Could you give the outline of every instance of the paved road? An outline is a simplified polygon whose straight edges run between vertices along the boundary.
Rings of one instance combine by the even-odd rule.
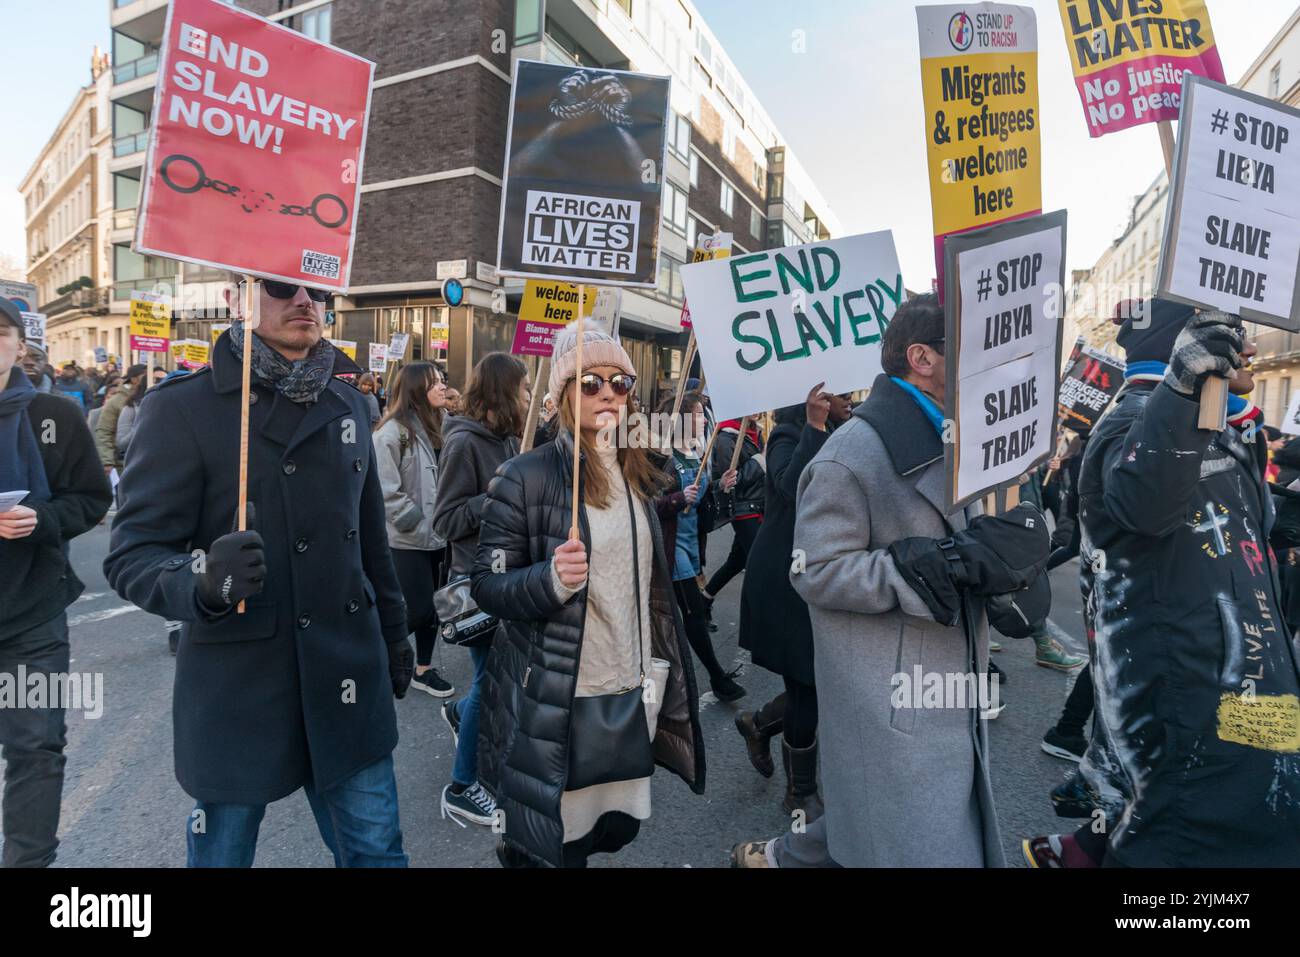
[[[105,525],[74,542],[73,561],[87,591],[69,610],[74,671],[103,673],[105,703],[101,719],[69,715],[68,766],[61,833],[60,867],[183,866],[185,825],[192,803],[175,781],[172,769],[170,713],[174,659],[168,654],[162,620],[125,603],[109,590],[99,569],[109,541]],[[708,765],[708,793],[697,797],[672,775],[660,770],[653,782],[654,813],[635,842],[616,857],[597,856],[591,866],[725,866],[729,847],[740,840],[774,836],[790,823],[780,807],[784,784],[780,773],[766,780],[751,769],[732,721],[736,706],[720,704],[707,694],[701,704]],[[1056,718],[1072,678],[1033,665],[1033,643],[1003,641],[1006,648],[996,659],[1009,678],[1002,695],[1009,705],[991,729],[994,780],[1003,837],[1012,866],[1020,866],[1019,837],[1063,829],[1051,810],[1048,793],[1073,767],[1040,752],[1040,735]],[[438,816],[438,794],[449,778],[453,755],[449,734],[438,713],[439,701],[414,691],[397,705],[401,739],[395,754],[406,847],[414,866],[495,866],[495,836],[487,828],[463,828]],[[330,866],[331,860],[319,839],[302,792],[269,807],[262,829],[257,858],[258,866]],[[736,637],[740,579],[724,590],[715,607],[719,659],[747,664],[741,681],[750,692],[738,705],[751,709],[779,692],[780,679],[747,663]],[[1076,563],[1054,572],[1054,618],[1079,648],[1083,646]],[[465,688],[470,672],[467,653],[440,647],[442,672],[456,685]],[[730,533],[722,530],[708,542],[715,566],[725,555]]]

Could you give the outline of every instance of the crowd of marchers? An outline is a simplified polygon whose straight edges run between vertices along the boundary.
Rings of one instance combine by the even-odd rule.
[[[403,364],[385,390],[324,336],[324,292],[272,281],[258,283],[255,329],[238,317],[214,344],[208,367],[148,384],[144,366],[95,382],[71,366],[52,377],[12,304],[0,299],[0,571],[0,673],[61,674],[70,664],[66,608],[82,590],[68,558],[73,540],[114,512],[104,575],[122,598],[175,624],[174,757],[176,778],[195,806],[174,828],[192,866],[251,866],[266,805],[301,791],[338,866],[406,866],[393,755],[398,736],[395,703],[412,689],[435,697],[455,743],[454,766],[438,797],[444,818],[494,829],[503,867],[581,867],[632,842],[651,815],[651,777],[662,767],[698,795],[708,790],[700,695],[735,704],[747,693],[714,651],[712,603],[733,581],[741,590],[739,640],[755,664],[782,677],[782,694],[734,717],[744,750],[758,774],[774,776],[777,738],[792,825],[783,835],[736,835],[730,863],[740,867],[1005,866],[988,741],[999,698],[929,703],[896,694],[900,674],[997,680],[1000,641],[1032,640],[1037,664],[1076,676],[1059,715],[1044,715],[1043,749],[1079,771],[1042,800],[1083,823],[1074,833],[1022,836],[1024,862],[1035,867],[1300,865],[1300,512],[1300,447],[1287,446],[1249,401],[1253,348],[1238,317],[1153,301],[1129,311],[1117,334],[1129,371],[1114,406],[1089,433],[1064,435],[1057,458],[1021,479],[1019,506],[991,515],[980,503],[945,511],[945,314],[933,295],[909,299],[884,334],[880,373],[863,402],[811,385],[806,401],[758,420],[715,421],[699,380],[641,410],[636,368],[618,340],[599,330],[561,332],[544,382],[508,353],[483,356],[459,395],[432,361]],[[4,866],[48,866],[56,856],[67,730],[61,708],[2,708]],[[1086,657],[1052,638],[1048,570],[1077,561],[1087,624]],[[676,417],[669,442],[620,442],[615,424],[640,410]],[[1227,427],[1199,429],[1201,391],[1211,375],[1231,380]],[[459,693],[433,665],[437,641],[472,661],[472,679]],[[730,551],[707,574],[709,533],[730,524]],[[247,510],[241,522],[240,420],[248,413]]]

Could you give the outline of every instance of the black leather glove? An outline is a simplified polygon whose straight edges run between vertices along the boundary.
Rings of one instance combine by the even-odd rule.
[[[955,554],[941,548],[938,540],[921,537],[913,537],[894,542],[888,549],[898,570],[908,584],[927,605],[935,621],[948,627],[954,627],[959,621],[961,608],[961,589],[956,580]]]
[[[415,656],[408,640],[404,638],[387,645],[389,674],[392,682],[394,697],[398,699],[404,698],[411,683],[414,674]]]
[[[241,601],[262,592],[266,571],[263,539],[255,529],[255,513],[253,503],[249,502],[247,508],[247,531],[235,531],[220,537],[210,544],[205,561],[205,570],[199,577],[197,588],[199,600],[205,608],[218,612],[231,608]]]
[[[1240,317],[1217,311],[1207,311],[1194,316],[1180,333],[1175,343],[1165,381],[1171,388],[1185,396],[1193,396],[1206,376],[1213,375],[1228,378],[1243,365],[1242,353],[1245,336]]]

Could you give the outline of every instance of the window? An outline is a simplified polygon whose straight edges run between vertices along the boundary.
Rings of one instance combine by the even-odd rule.
[[[134,209],[138,206],[140,197],[140,181],[138,177],[125,173],[114,173],[113,178],[114,210]]]
[[[733,187],[727,182],[724,179],[721,184],[720,206],[723,212],[728,216],[733,216],[735,193]]]
[[[305,35],[326,43],[330,43],[331,37],[332,4],[327,4],[323,6],[306,12],[297,17],[290,18],[291,24],[295,29],[299,29]],[[300,19],[301,27],[292,23]]]
[[[1261,410],[1265,409],[1267,405],[1268,390],[1269,380],[1264,380],[1258,383],[1257,393],[1254,397],[1255,403]],[[1267,420],[1267,415],[1265,412],[1265,417]]]
[[[751,207],[750,216],[750,235],[756,238],[762,238],[762,219],[757,209]]]
[[[614,6],[622,10],[627,17],[631,18],[632,14],[632,0],[614,0]]]
[[[693,63],[692,78],[692,83],[697,93],[709,88],[713,85],[711,77],[703,65],[697,60]]]
[[[697,243],[697,237],[699,233],[699,222],[693,216],[688,218],[687,232],[686,236],[688,249],[693,250]]]
[[[661,254],[659,262],[658,293],[675,303],[680,303],[684,297],[680,273],[680,268],[683,263],[666,254]]]
[[[756,161],[752,167],[752,182],[755,189],[762,194],[766,177],[763,169]]]
[[[1281,65],[1279,61],[1271,68],[1269,79],[1269,96],[1272,98],[1278,98],[1280,94],[1281,76]]]
[[[542,7],[541,0],[517,0],[515,11],[514,34],[514,42],[516,46],[528,44],[536,41],[540,38],[542,30]]]
[[[692,151],[689,158],[689,176],[690,186],[697,189],[699,185],[699,166],[700,168],[699,155]]]
[[[687,196],[685,192],[670,182],[665,181],[663,216],[665,225],[676,233],[685,236],[687,231]]]
[[[674,113],[670,115],[668,126],[668,144],[671,151],[685,161],[689,161],[690,154],[691,124],[686,117]]]
[[[1285,415],[1291,399],[1291,377],[1284,377],[1281,381],[1281,386],[1279,398],[1279,406],[1276,416],[1271,417],[1265,416],[1267,421],[1280,421]]]

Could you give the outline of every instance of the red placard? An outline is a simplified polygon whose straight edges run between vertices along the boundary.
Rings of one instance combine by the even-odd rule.
[[[328,289],[346,290],[350,273],[374,63],[216,0],[172,0],[166,25],[135,245],[137,251]]]

